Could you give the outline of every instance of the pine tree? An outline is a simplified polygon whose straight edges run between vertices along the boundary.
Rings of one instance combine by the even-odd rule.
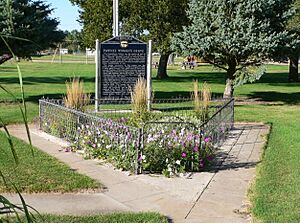
[[[52,11],[49,6],[41,1],[19,0],[2,0],[0,3],[0,35],[6,41],[0,40],[0,64],[1,64],[13,57],[5,42],[9,45],[16,56],[23,58],[29,57],[36,52],[46,49],[61,41],[65,37],[62,31],[57,30],[58,21],[49,17]]]

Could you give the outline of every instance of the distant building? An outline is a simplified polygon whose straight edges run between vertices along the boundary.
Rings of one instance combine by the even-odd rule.
[[[95,56],[96,53],[94,49],[86,48],[86,55],[89,56]]]
[[[61,55],[68,54],[68,49],[66,48],[60,48],[60,53]]]

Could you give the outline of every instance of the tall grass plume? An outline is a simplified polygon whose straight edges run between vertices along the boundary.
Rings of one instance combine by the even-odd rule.
[[[203,84],[200,93],[199,91],[199,87],[198,80],[195,80],[193,83],[193,94],[194,109],[196,117],[200,119],[202,122],[206,122],[209,118],[209,108],[211,100],[211,90],[208,84],[205,81]]]
[[[84,93],[84,85],[83,81],[80,81],[80,78],[76,78],[74,77],[72,81],[68,82],[66,82],[66,95],[64,98],[64,102],[66,107],[78,110],[84,110],[85,105],[89,104],[90,96],[91,95]]]
[[[137,120],[136,121],[140,122],[144,122],[147,117],[148,117],[147,104],[147,84],[145,79],[141,77],[139,77],[134,87],[131,91],[131,102],[133,114],[133,118]]]

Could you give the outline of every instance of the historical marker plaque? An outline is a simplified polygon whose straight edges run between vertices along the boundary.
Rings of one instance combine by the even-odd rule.
[[[139,76],[146,78],[147,68],[147,44],[144,43],[132,37],[124,36],[119,36],[111,39],[100,44],[100,76],[98,79],[99,83],[98,94],[100,98],[130,98],[130,91],[134,86]]]

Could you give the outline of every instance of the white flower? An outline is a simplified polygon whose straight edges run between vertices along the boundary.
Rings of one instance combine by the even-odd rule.
[[[91,134],[91,132],[89,130],[88,133],[89,137]]]
[[[166,160],[166,163],[168,163],[168,157]]]
[[[142,155],[142,160],[145,160],[146,156],[144,155]]]
[[[179,165],[180,165],[181,161],[180,160],[176,160],[176,162],[175,163]]]
[[[111,148],[113,146],[111,145],[107,145],[106,148],[107,149]]]
[[[82,140],[83,145],[85,142],[85,140]]]
[[[172,172],[172,168],[170,167],[168,167],[168,171],[171,172]]]
[[[95,143],[99,142],[98,141],[96,137],[95,139]]]
[[[48,125],[46,121],[44,124],[46,127]]]
[[[89,127],[89,125],[86,125],[87,130]]]

